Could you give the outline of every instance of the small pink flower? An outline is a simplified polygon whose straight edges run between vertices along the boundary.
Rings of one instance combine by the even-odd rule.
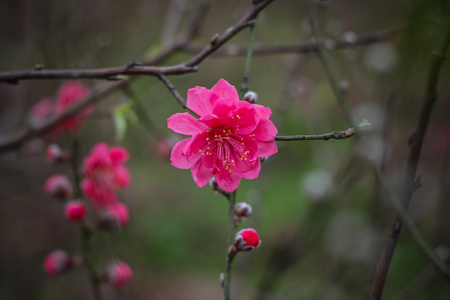
[[[29,121],[30,125],[34,127],[42,125],[53,113],[54,109],[54,105],[51,98],[44,98],[34,105],[31,109],[29,117]]]
[[[107,279],[109,284],[115,288],[119,289],[125,286],[131,281],[132,277],[132,270],[129,266],[129,265],[124,262],[117,262],[110,264],[107,268],[106,273]]]
[[[67,202],[65,206],[65,215],[67,219],[71,221],[78,222],[84,219],[87,213],[87,210],[83,202],[79,200],[74,200]]]
[[[254,229],[243,229],[236,233],[234,245],[237,251],[248,251],[258,247],[261,243],[261,241],[257,233]]]
[[[128,223],[129,219],[129,211],[126,205],[119,202],[106,206],[101,209],[99,213],[100,222],[100,226],[107,229],[113,229],[122,228]]]
[[[67,199],[71,197],[72,195],[72,186],[68,179],[66,175],[61,174],[57,174],[52,176],[47,179],[44,185],[45,191],[51,196],[62,199]]]
[[[81,186],[84,193],[92,202],[95,208],[98,210],[105,206],[113,204],[118,202],[115,192],[118,189],[124,188],[130,184],[130,175],[127,169],[123,165],[129,158],[128,152],[123,147],[116,147],[108,148],[107,143],[99,143],[94,146],[90,153],[85,159],[83,165],[84,173],[85,177],[82,182]]]
[[[66,151],[62,150],[59,146],[55,144],[52,144],[48,146],[46,150],[46,156],[49,162],[50,161],[52,163],[60,163],[64,162],[68,159],[68,155]]]
[[[90,94],[90,88],[83,84],[78,81],[66,81],[60,88],[57,95],[55,110],[55,114],[60,114],[87,98]],[[93,107],[90,106],[79,111],[77,115],[67,118],[56,126],[57,130],[64,130],[70,132],[77,130],[82,124],[83,118],[92,113]]]
[[[236,89],[222,78],[211,90],[198,86],[189,90],[187,97],[187,107],[200,116],[200,120],[187,113],[178,113],[167,119],[168,127],[178,133],[193,136],[182,140],[175,145],[172,151],[171,158],[172,165],[178,168],[191,170],[194,181],[200,187],[205,186],[213,175],[220,188],[229,192],[234,191],[239,185],[242,178],[253,179],[257,178],[261,167],[259,158],[272,155],[278,151],[274,138],[277,133],[277,129],[269,119],[271,112],[270,108],[240,100]]]
[[[55,250],[46,255],[44,260],[43,267],[44,271],[49,275],[54,276],[58,275],[72,268],[80,263],[79,259],[71,256],[63,250]]]

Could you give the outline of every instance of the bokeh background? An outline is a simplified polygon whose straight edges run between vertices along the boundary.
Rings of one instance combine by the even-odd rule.
[[[385,177],[394,191],[400,190],[408,151],[407,140],[417,121],[425,89],[430,55],[442,31],[449,10],[448,1],[350,1],[318,1],[320,29],[323,37],[353,39],[358,35],[391,28],[402,28],[394,37],[380,42],[328,52],[337,76],[346,88],[355,123],[368,119],[373,126],[365,137],[344,140],[278,142],[279,152],[264,163],[259,179],[243,181],[237,193],[237,202],[245,201],[253,205],[254,215],[239,226],[256,228],[263,242],[260,248],[250,253],[239,254],[233,264],[232,289],[235,299],[368,299],[375,270],[393,214],[366,160],[371,160],[383,168]],[[130,224],[121,232],[100,232],[92,238],[95,266],[99,271],[110,261],[119,258],[129,263],[135,274],[130,286],[119,292],[107,287],[101,289],[106,299],[222,299],[219,277],[225,266],[227,215],[227,200],[207,187],[200,189],[193,182],[190,172],[171,167],[164,145],[180,138],[166,128],[166,118],[184,110],[156,77],[142,77],[129,84],[140,105],[134,109],[136,118],[129,118],[123,139],[118,140],[113,114],[115,109],[131,99],[119,90],[101,101],[86,122],[79,136],[83,156],[99,141],[126,147],[131,156],[128,166],[132,175],[132,185],[119,195],[131,211]],[[148,59],[187,28],[199,1],[187,0],[158,1],[154,0],[100,1],[2,0],[0,4],[0,71],[29,69],[41,63],[47,68],[91,68],[117,66]],[[52,249],[63,249],[72,253],[80,253],[80,228],[64,219],[62,203],[48,197],[42,188],[46,178],[55,173],[73,174],[69,165],[49,165],[43,156],[48,140],[35,139],[20,148],[0,154],[0,299],[93,299],[85,268],[77,269],[56,278],[47,278],[42,269],[42,260]],[[287,53],[254,56],[248,86],[259,94],[259,103],[273,109],[272,118],[281,135],[324,133],[349,127],[331,89],[320,62],[314,54]],[[449,63],[445,61],[439,82],[437,100],[424,144],[419,169],[422,186],[414,194],[408,214],[433,247],[445,252],[449,244],[450,180],[449,166],[450,142],[450,106]],[[450,299],[450,285],[440,275],[429,270],[429,263],[404,229],[393,259],[383,299]],[[305,1],[279,1],[273,3],[261,13],[256,30],[256,45],[298,45],[312,41]],[[16,85],[0,84],[0,137],[6,137],[26,127],[29,109],[42,98],[55,96],[62,80],[28,80]],[[247,28],[225,45],[228,55],[208,57],[194,74],[169,77],[184,98],[188,89],[198,85],[210,88],[222,77],[240,89],[246,55],[232,55],[238,47],[248,45],[250,32]],[[189,44],[193,47],[207,45],[216,32],[221,34],[252,8],[251,0],[211,1],[199,35]],[[171,65],[188,60],[194,53],[180,49],[160,64]],[[55,141],[63,147],[70,147],[70,137],[62,136]],[[104,85],[103,80],[84,80],[92,89]]]

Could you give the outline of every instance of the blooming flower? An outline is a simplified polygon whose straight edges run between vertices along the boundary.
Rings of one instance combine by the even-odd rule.
[[[64,112],[89,96],[90,92],[90,88],[83,84],[78,81],[66,81],[60,88],[58,92],[56,101],[55,110],[55,114],[60,114]],[[58,130],[65,130],[69,132],[72,132],[76,130],[81,126],[83,117],[85,117],[91,113],[92,113],[93,107],[87,107],[78,112],[78,114],[67,118],[58,124],[56,128]]]
[[[261,241],[257,233],[254,229],[243,229],[238,232],[237,233],[235,237],[234,247],[235,247],[237,251],[248,251],[258,247],[261,243]]]
[[[107,267],[106,274],[108,282],[111,285],[115,288],[121,288],[125,286],[131,281],[132,277],[132,270],[129,266],[129,265],[124,262],[116,262],[111,264]]]
[[[188,113],[178,113],[167,119],[168,127],[178,133],[192,136],[177,143],[172,150],[171,157],[172,165],[178,168],[191,170],[194,181],[200,187],[205,186],[213,175],[220,188],[229,192],[234,191],[239,185],[242,178],[253,179],[257,178],[261,167],[259,158],[275,154],[277,150],[274,137],[277,133],[277,129],[269,119],[271,112],[270,108],[240,100],[236,88],[222,78],[211,90],[198,86],[189,90],[187,96],[187,107],[200,116],[198,120]]]
[[[122,165],[129,159],[128,151],[121,147],[111,147],[110,149],[106,143],[99,143],[94,146],[90,153],[85,159],[83,163],[83,168],[85,177],[81,184],[82,189],[84,193],[91,201],[96,209],[99,210],[106,206],[118,203],[118,200],[115,191],[118,189],[124,188],[130,184],[130,175],[127,168]]]

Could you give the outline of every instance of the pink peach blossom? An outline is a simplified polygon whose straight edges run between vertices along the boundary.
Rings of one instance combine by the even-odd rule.
[[[55,114],[60,114],[64,112],[78,103],[87,98],[90,94],[90,88],[78,81],[66,81],[60,88],[57,95],[55,109]],[[55,128],[58,131],[64,131],[73,132],[77,130],[82,124],[83,118],[92,113],[94,107],[90,106],[85,108],[78,112],[78,114],[67,118],[58,124]]]
[[[261,167],[259,158],[273,155],[278,151],[274,138],[277,133],[277,129],[269,118],[272,111],[266,107],[240,100],[235,87],[222,78],[211,90],[198,86],[188,90],[187,99],[187,107],[200,116],[199,120],[188,113],[178,113],[167,119],[168,127],[178,133],[193,136],[182,140],[175,145],[171,154],[172,165],[181,169],[191,169],[192,175],[195,182],[199,187],[205,186],[213,175],[220,188],[229,192],[234,191],[239,185],[242,178],[253,179],[257,178]]]
[[[119,289],[125,286],[131,281],[132,277],[132,270],[127,263],[123,262],[116,262],[109,265],[106,271],[107,279],[109,284],[115,288]]]
[[[117,203],[118,201],[115,191],[129,185],[131,180],[128,170],[123,164],[128,160],[129,156],[127,151],[121,147],[111,147],[110,149],[106,143],[99,143],[94,146],[89,155],[84,159],[83,168],[85,177],[81,184],[82,189],[84,193],[91,201],[96,209],[99,210],[105,206]]]
[[[258,247],[261,243],[261,241],[257,233],[254,229],[249,228],[247,229],[243,229],[236,233],[234,245],[238,251],[248,251]]]
[[[84,219],[87,213],[87,210],[83,202],[79,200],[71,200],[66,203],[65,208],[65,215],[67,219],[74,222],[78,222]]]

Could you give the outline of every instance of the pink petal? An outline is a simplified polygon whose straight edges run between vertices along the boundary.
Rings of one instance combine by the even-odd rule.
[[[188,169],[192,167],[201,157],[201,153],[194,153],[191,155],[186,156],[188,155],[183,154],[184,151],[186,146],[190,143],[192,138],[187,138],[180,141],[176,144],[172,150],[171,156],[170,158],[172,165],[178,168],[183,169]]]
[[[222,171],[224,172],[218,172],[214,174],[214,177],[219,187],[226,191],[231,192],[232,192],[237,189],[240,183],[242,178],[232,173],[231,174],[226,171]]]
[[[239,101],[239,96],[235,87],[223,79],[221,79],[212,87],[211,91],[213,92],[221,98],[226,98],[231,100],[232,101]]]
[[[217,116],[219,118],[225,118],[229,116],[231,112],[232,112],[237,109],[237,102],[230,101],[230,99],[220,99],[214,103],[213,112],[213,114]]]
[[[178,133],[188,135],[193,135],[199,133],[208,129],[205,125],[199,122],[198,120],[188,113],[178,113],[173,115],[167,120],[168,128],[169,128]]]
[[[129,185],[131,181],[131,177],[129,172],[128,169],[122,166],[118,166],[114,168],[114,182],[116,186],[117,187],[121,188],[125,187]]]
[[[257,111],[260,118],[264,118],[267,119],[271,116],[272,112],[271,112],[270,108],[262,106],[263,105],[253,104],[254,107]]]
[[[198,86],[188,90],[187,97],[187,107],[193,111],[200,116],[212,113],[212,109],[214,102],[218,99],[218,95],[203,87]]]
[[[274,139],[273,141],[265,142],[259,142],[258,145],[258,156],[261,157],[266,157],[274,154],[277,153],[278,149]]]
[[[129,159],[129,155],[127,151],[122,147],[111,147],[109,153],[109,157],[110,157],[112,162],[116,164],[121,164],[125,162]]]
[[[232,118],[228,123],[226,127],[231,129],[240,135],[245,135],[251,133],[257,126],[257,120],[256,111],[247,107],[243,107],[239,109],[233,113]]]
[[[278,132],[277,128],[274,126],[273,122],[267,119],[260,119],[258,124],[256,128],[252,133],[252,136],[254,133],[254,137],[257,141],[261,142],[265,142],[270,141],[275,137]]]
[[[201,159],[199,160],[198,160],[196,164],[194,164],[191,170],[194,181],[195,182],[197,186],[202,187],[206,185],[209,181],[211,179],[212,173],[211,171],[206,168],[203,164]]]

